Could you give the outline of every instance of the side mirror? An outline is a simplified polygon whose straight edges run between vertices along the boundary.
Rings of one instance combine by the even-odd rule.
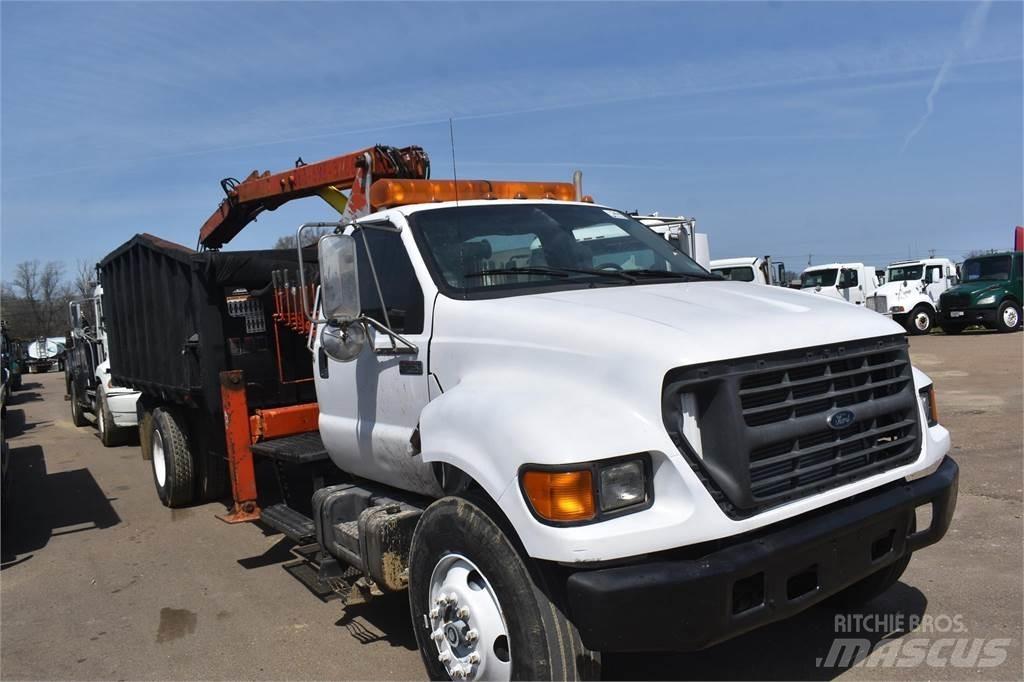
[[[361,310],[355,239],[349,235],[326,235],[318,241],[318,255],[321,283],[321,301],[323,316],[328,320],[340,322],[349,322],[359,317]]]
[[[69,318],[72,330],[81,328],[81,309],[80,304],[76,302],[69,303]]]

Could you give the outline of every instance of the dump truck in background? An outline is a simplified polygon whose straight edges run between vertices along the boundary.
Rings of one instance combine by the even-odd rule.
[[[852,303],[859,306],[864,306],[869,298],[874,296],[878,283],[874,267],[858,263],[832,263],[809,266],[802,272],[800,278],[802,291]]]

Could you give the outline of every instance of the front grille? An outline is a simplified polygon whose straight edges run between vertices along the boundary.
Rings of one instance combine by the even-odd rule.
[[[866,300],[866,306],[867,308],[879,313],[884,313],[888,312],[887,296],[882,295],[868,297]]]
[[[663,416],[670,435],[723,510],[737,519],[910,462],[918,455],[920,435],[916,398],[905,337],[894,336],[728,361],[674,370],[667,375],[663,395]],[[684,418],[681,407],[683,394],[690,394],[697,404],[700,444],[689,443],[684,436]],[[850,410],[848,423],[830,426],[831,416]]]
[[[940,298],[940,307],[944,309],[957,308],[965,308],[970,306],[970,294],[943,294]]]

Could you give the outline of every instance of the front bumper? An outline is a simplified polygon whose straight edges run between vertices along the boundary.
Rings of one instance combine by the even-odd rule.
[[[932,475],[872,492],[744,538],[728,546],[689,559],[670,558],[623,566],[577,571],[568,576],[567,589],[570,614],[588,648],[600,651],[688,651],[701,649],[760,626],[793,615],[905,556],[941,539],[949,527],[955,507],[958,484],[958,465],[948,456]],[[910,533],[917,507],[931,505],[931,526]]]
[[[962,309],[954,308],[947,310],[943,310],[939,312],[940,325],[966,325],[979,324],[987,326],[991,326],[995,324],[998,318],[998,310],[994,308],[976,308]],[[953,313],[961,313],[963,314],[954,316]]]

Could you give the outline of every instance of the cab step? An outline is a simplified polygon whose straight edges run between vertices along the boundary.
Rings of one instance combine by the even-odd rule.
[[[312,519],[284,504],[275,504],[262,509],[260,520],[266,525],[280,532],[299,545],[307,545],[316,541],[316,533],[314,523]]]
[[[289,436],[258,442],[250,447],[253,454],[292,464],[305,464],[328,460],[328,454],[318,431],[312,431]]]

